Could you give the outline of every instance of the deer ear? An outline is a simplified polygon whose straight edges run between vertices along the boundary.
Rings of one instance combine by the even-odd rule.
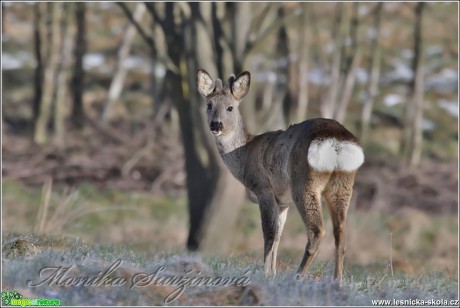
[[[214,83],[212,79],[208,73],[204,70],[202,69],[198,69],[197,74],[197,85],[199,93],[203,96],[206,97],[214,90]]]
[[[231,91],[233,95],[238,101],[245,97],[249,90],[250,84],[250,74],[248,71],[244,71],[246,72],[241,73],[238,77],[231,82]]]

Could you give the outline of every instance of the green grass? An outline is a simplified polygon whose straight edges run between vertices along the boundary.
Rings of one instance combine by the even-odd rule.
[[[65,220],[62,230],[57,230],[57,234],[65,233],[91,241],[103,241],[115,238],[114,232],[122,227],[129,228],[131,223],[135,224],[139,231],[137,235],[133,234],[126,237],[132,243],[137,243],[148,240],[148,232],[155,232],[171,218],[175,220],[187,220],[186,204],[184,199],[161,198],[155,197],[147,193],[126,193],[115,190],[106,190],[100,191],[89,185],[82,185],[78,190],[69,211],[76,211],[75,215],[66,216],[65,214],[59,217]],[[3,182],[3,207],[5,216],[14,220],[7,220],[4,229],[13,232],[31,232],[35,224],[41,199],[41,189],[29,189],[17,183]],[[61,188],[54,187],[52,193],[47,217],[52,217],[53,212],[63,205],[64,201],[68,195],[64,194]],[[46,223],[52,226],[55,222],[47,220]],[[121,237],[125,234],[121,234],[117,237]]]

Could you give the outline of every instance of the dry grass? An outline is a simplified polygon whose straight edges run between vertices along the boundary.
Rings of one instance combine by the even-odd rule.
[[[58,237],[10,234],[4,238],[5,244],[3,248],[2,275],[4,289],[15,290],[29,298],[59,298],[62,305],[163,305],[165,300],[177,287],[168,285],[160,286],[152,283],[144,286],[131,288],[134,276],[139,273],[153,273],[164,265],[164,276],[174,275],[183,277],[187,272],[190,277],[248,277],[247,286],[186,286],[183,294],[172,305],[371,305],[372,299],[445,299],[449,300],[458,298],[458,284],[456,280],[436,273],[412,277],[398,273],[392,276],[371,267],[352,266],[344,278],[344,285],[342,289],[337,288],[326,269],[330,266],[323,262],[316,262],[309,277],[300,282],[293,279],[295,272],[291,270],[281,271],[274,280],[266,279],[259,263],[252,258],[238,257],[201,256],[196,254],[176,253],[139,254],[122,246],[92,245],[82,241]],[[93,277],[110,267],[117,260],[122,260],[120,266],[115,269],[110,277],[118,277],[126,279],[126,283],[119,286],[64,286],[44,284],[31,288],[26,283],[29,279],[33,285],[44,280],[39,278],[38,273],[41,268],[52,266],[72,266],[64,277]],[[32,255],[24,253],[7,254],[10,248],[5,247],[16,241],[28,242],[39,250]]]

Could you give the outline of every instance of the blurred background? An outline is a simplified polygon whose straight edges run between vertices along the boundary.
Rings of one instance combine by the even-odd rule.
[[[215,78],[227,79],[231,73],[252,72],[251,89],[240,108],[249,130],[256,133],[285,128],[290,124],[316,117],[336,118],[359,138],[365,149],[366,161],[358,174],[348,220],[347,263],[372,268],[398,270],[410,275],[426,271],[437,271],[457,277],[458,258],[458,8],[456,3],[377,2],[373,3],[124,3],[120,2],[32,3],[2,2],[2,228],[4,236],[13,233],[32,233],[81,238],[93,243],[122,244],[135,250],[151,253],[186,249],[249,256],[262,263],[263,243],[258,206],[247,201],[243,187],[233,179],[223,165],[203,120],[204,104],[196,89],[195,76],[197,68],[204,68]],[[291,209],[280,247],[279,257],[281,265],[300,260],[306,241],[305,229],[296,210]],[[330,220],[325,209],[324,214],[327,232],[317,257],[323,260],[333,260],[334,245]]]

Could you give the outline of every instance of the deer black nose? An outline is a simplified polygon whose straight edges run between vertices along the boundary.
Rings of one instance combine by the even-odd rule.
[[[223,125],[222,122],[216,122],[212,121],[210,125],[211,132],[212,131],[221,131],[223,129]]]

